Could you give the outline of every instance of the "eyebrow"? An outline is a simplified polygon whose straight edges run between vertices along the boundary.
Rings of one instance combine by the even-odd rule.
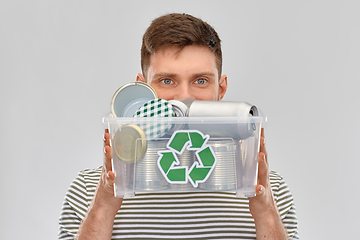
[[[176,78],[178,74],[162,72],[160,73],[158,73],[154,75],[154,77],[155,79],[161,77],[167,77]],[[205,76],[214,77],[215,79],[215,74],[211,72],[201,72],[199,73],[194,74],[190,77],[195,78],[203,76]]]

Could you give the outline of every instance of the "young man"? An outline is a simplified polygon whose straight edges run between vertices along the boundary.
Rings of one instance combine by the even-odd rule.
[[[224,239],[228,238],[243,239],[298,239],[297,220],[292,197],[283,179],[275,172],[270,173],[265,145],[264,132],[262,132],[259,157],[258,184],[256,188],[256,196],[251,198],[238,198],[234,194],[226,192],[207,193],[201,192],[193,192],[138,194],[133,198],[125,199],[115,198],[113,190],[114,176],[111,165],[111,149],[109,143],[109,133],[104,134],[104,157],[103,166],[94,170],[83,170],[71,185],[65,199],[60,220],[59,239],[176,239]],[[199,100],[221,100],[227,89],[227,76],[221,75],[222,55],[219,37],[213,28],[198,18],[183,14],[169,14],[154,20],[144,35],[141,56],[142,74],[137,74],[137,81],[147,82],[154,88],[160,98],[168,100],[186,98],[190,97]]]

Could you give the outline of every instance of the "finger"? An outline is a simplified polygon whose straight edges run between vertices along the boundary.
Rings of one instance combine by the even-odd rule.
[[[107,174],[108,171],[112,171],[111,156],[112,158],[111,147],[107,145],[107,146],[104,147],[104,158],[103,165]]]
[[[266,157],[264,153],[262,152],[260,152],[259,155],[258,173],[258,185],[267,186],[269,179],[269,165],[266,159]]]
[[[107,173],[107,172],[112,170],[111,159],[112,155],[111,157],[110,137],[109,130],[107,129],[105,129],[104,137],[103,139],[104,143],[104,147],[103,152],[104,150],[104,159],[103,164],[105,172]]]
[[[264,134],[264,130],[263,127],[261,131],[260,144],[260,152],[262,152],[266,155],[265,156],[267,160],[267,151],[265,145],[266,142]]]
[[[105,131],[104,138],[103,136],[104,148],[106,146],[110,146],[110,136],[108,131]]]
[[[266,151],[265,140],[266,142],[265,138],[261,137],[260,140],[260,148],[259,152],[260,152],[264,153],[267,158],[267,149]]]

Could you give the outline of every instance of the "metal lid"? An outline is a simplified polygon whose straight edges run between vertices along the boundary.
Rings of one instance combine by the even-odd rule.
[[[134,115],[134,117],[170,117],[174,116],[174,111],[172,106],[169,101],[162,99],[155,99],[147,102],[142,106],[138,109]]]
[[[115,93],[112,98],[111,103],[111,111],[114,117],[132,117],[139,107],[150,100],[158,98],[156,93],[154,89],[146,83],[137,81],[135,82],[131,82],[124,85],[119,88]]]
[[[167,100],[161,99],[154,99],[156,100],[151,100],[147,102],[141,107],[137,111],[134,115],[134,117],[171,117],[175,116],[173,107]],[[172,126],[172,124],[162,119],[158,119],[154,121],[146,123],[138,124],[143,130],[148,138],[152,139],[156,138],[160,138],[166,134]]]
[[[115,153],[120,159],[127,162],[132,163],[142,158],[146,151],[147,147],[147,143],[146,136],[143,130],[138,126],[134,124],[129,124],[121,126],[115,134],[113,142],[113,145]]]

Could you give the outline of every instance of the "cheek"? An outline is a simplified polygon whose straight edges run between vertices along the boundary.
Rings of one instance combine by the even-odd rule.
[[[207,90],[203,92],[201,96],[203,98],[200,100],[206,100],[215,101],[219,100],[218,97],[218,92],[216,88],[211,88],[209,89],[205,89]]]
[[[218,100],[218,95],[216,91],[201,91],[196,94],[196,99],[199,100],[214,101]]]
[[[159,99],[162,99],[169,100],[170,96],[171,96],[170,91],[166,91],[166,89],[161,89],[154,86],[152,86],[156,93]]]

